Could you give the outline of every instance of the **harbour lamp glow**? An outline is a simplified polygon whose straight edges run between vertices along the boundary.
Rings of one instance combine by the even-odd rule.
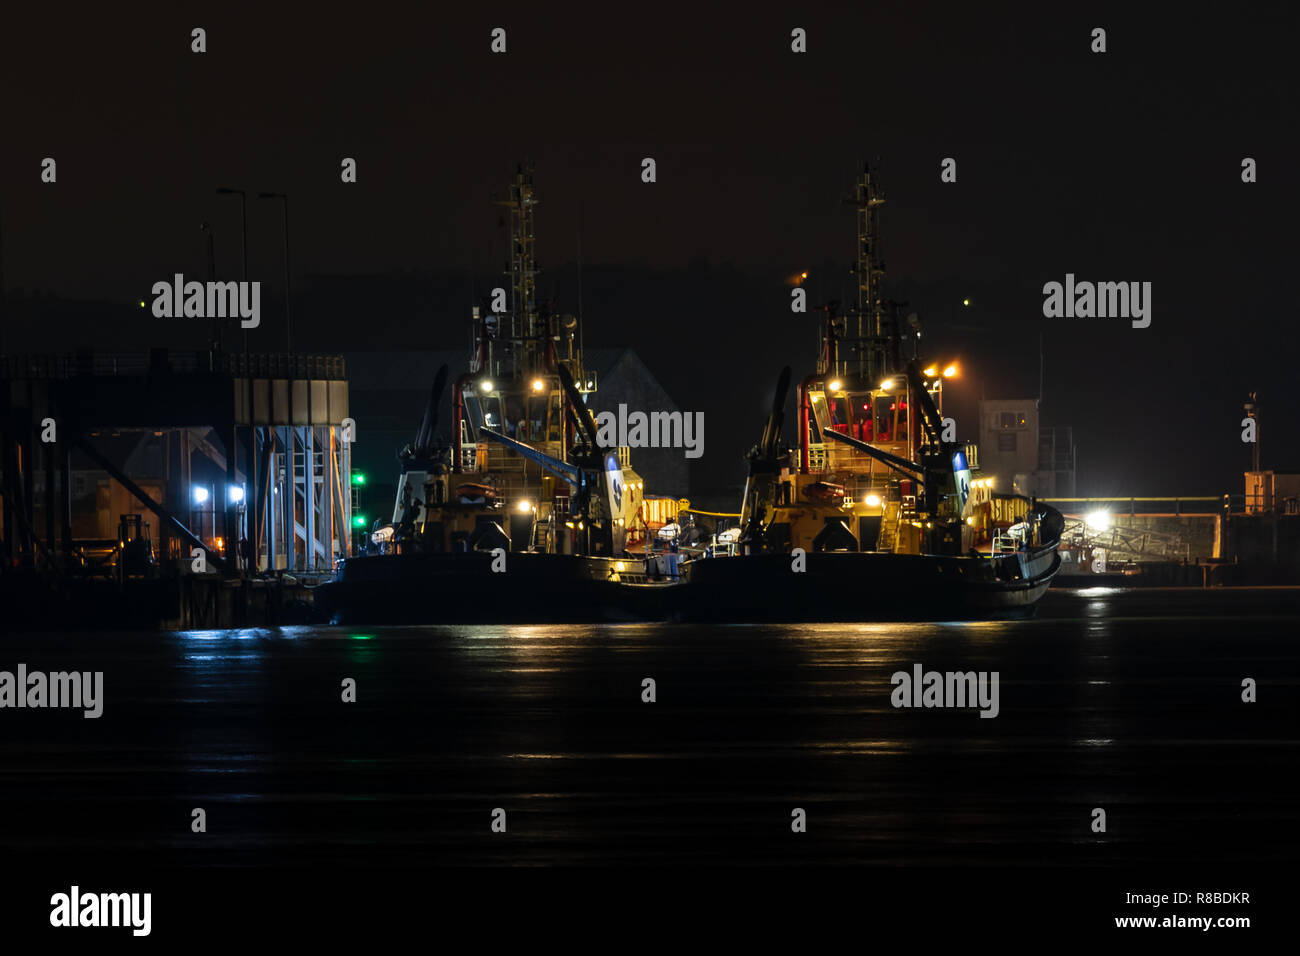
[[[963,306],[969,306],[970,302],[969,298],[964,298],[962,301]]]
[[[958,364],[954,363],[943,369],[943,378],[951,378],[956,377],[959,373]]]
[[[480,387],[483,392],[491,392],[493,388],[493,383],[489,380],[485,379],[480,382]]]
[[[928,378],[934,378],[939,374],[936,366],[932,365],[924,369],[922,374]]]
[[[194,503],[198,505],[205,504],[209,498],[209,492],[206,486],[195,485],[192,489],[192,495]]]
[[[518,511],[522,513],[530,512],[533,507],[531,502],[525,499],[519,502],[517,506]]]
[[[1104,531],[1110,528],[1111,524],[1111,515],[1105,511],[1099,510],[1088,513],[1085,517],[1085,522],[1088,527],[1095,531]]]
[[[834,380],[830,383],[829,387],[831,391],[836,392],[840,391],[842,387],[842,383],[838,380]]]
[[[532,380],[531,387],[534,392],[542,392],[545,387],[545,383],[541,378]]]
[[[243,502],[245,493],[242,485],[233,485],[228,488],[228,496],[231,503],[238,504]]]
[[[880,390],[891,390],[894,386],[894,381],[891,379],[880,382]]]
[[[866,495],[865,502],[868,507],[874,508],[879,506],[881,502],[880,496],[873,494]]]

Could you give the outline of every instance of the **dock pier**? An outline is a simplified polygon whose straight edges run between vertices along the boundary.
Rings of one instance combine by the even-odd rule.
[[[0,591],[12,626],[40,629],[70,626],[177,628],[251,626],[304,618],[312,584],[329,576],[351,549],[351,445],[356,429],[349,416],[347,380],[343,357],[152,349],[147,352],[0,356]]]

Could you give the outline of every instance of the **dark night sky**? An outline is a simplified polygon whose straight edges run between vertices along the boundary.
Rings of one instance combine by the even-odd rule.
[[[1046,421],[1076,426],[1082,494],[1238,493],[1249,457],[1239,439],[1240,402],[1251,387],[1263,392],[1265,466],[1296,468],[1296,245],[1295,14],[1234,4],[1196,9],[1087,4],[1031,13],[904,4],[706,9],[701,5],[593,6],[590,13],[495,4],[461,15],[427,3],[417,10],[279,11],[234,8],[7,12],[0,42],[4,127],[0,185],[9,350],[199,345],[201,329],[107,305],[70,312],[32,293],[126,306],[173,272],[204,275],[203,219],[216,227],[219,271],[238,278],[238,200],[212,194],[217,184],[291,194],[297,346],[311,351],[460,346],[474,287],[482,295],[505,256],[506,233],[493,206],[519,158],[536,160],[540,292],[575,311],[580,234],[588,346],[635,346],[681,406],[706,411],[706,478],[735,478],[780,364],[807,371],[815,360],[813,318],[790,315],[785,275],[807,268],[813,299],[848,297],[855,222],[844,200],[864,159],[879,160],[888,291],[920,312],[936,357],[960,356],[967,372],[948,405],[973,438],[973,400],[1035,393],[1039,332],[1047,350]],[[1082,279],[1152,281],[1153,325],[1138,331],[1122,320],[1042,318],[1042,284],[1069,272]],[[283,261],[278,206],[249,202],[250,276],[279,296]],[[279,308],[270,304],[252,347],[270,350],[283,344]],[[789,53],[791,27],[808,29],[809,54]],[[489,30],[507,28],[509,53],[489,54]],[[341,157],[358,159],[358,184],[339,183]],[[209,53],[189,53],[191,27],[207,28]],[[1092,27],[1107,28],[1109,53],[1088,52]],[[42,157],[57,158],[58,184],[38,182]],[[1241,157],[1259,161],[1259,183],[1240,183]],[[958,183],[939,182],[942,157],[958,159]],[[641,157],[656,157],[659,182],[640,182]]]

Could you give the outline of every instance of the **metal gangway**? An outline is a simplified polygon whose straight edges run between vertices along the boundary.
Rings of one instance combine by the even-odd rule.
[[[1180,534],[1113,524],[1105,529],[1091,528],[1083,518],[1067,518],[1062,537],[1062,547],[1073,550],[1102,548],[1108,556],[1117,560],[1144,561],[1190,561],[1190,545]]]

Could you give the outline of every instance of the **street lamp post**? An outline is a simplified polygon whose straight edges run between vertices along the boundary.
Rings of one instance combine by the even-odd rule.
[[[248,279],[247,258],[247,234],[246,191],[225,187],[217,187],[216,193],[222,195],[239,195],[241,202],[241,243],[242,265],[242,280],[246,283]],[[244,344],[246,354],[248,350],[248,330],[244,329]]]
[[[296,545],[293,525],[295,502],[293,470],[293,460],[296,454],[297,440],[292,427],[285,427],[283,436],[286,466],[284,479],[268,477],[268,482],[275,481],[274,490],[283,492],[280,496],[282,535],[285,546],[287,567],[293,568]],[[292,347],[291,296],[291,280],[288,205],[287,193],[280,192],[259,192],[258,199],[280,199],[283,204],[283,229],[284,251],[286,334],[286,356],[291,376],[293,367]],[[280,441],[278,428],[273,428],[276,441]],[[290,412],[292,412],[292,388],[289,394]],[[272,494],[272,512],[274,516],[274,494]]]
[[[215,247],[214,234],[209,222],[203,221],[200,226],[200,230],[206,235],[206,247],[208,267],[208,281],[215,282],[217,278],[215,264]],[[220,320],[213,316],[212,340],[209,347],[218,352],[222,351],[223,332]],[[211,369],[211,359],[209,361]]]
[[[257,436],[252,414],[253,395],[252,372],[248,348],[248,330],[244,328],[244,372],[247,385],[247,406],[249,410],[249,452],[247,473],[251,480],[251,491],[254,504],[258,499],[259,485],[257,471]],[[248,282],[247,257],[247,238],[246,191],[225,187],[218,187],[215,192],[220,195],[239,195],[241,202],[241,234],[242,280]],[[249,511],[253,516],[248,533],[253,546],[250,573],[256,572],[260,547],[260,532],[255,511]],[[229,478],[234,478],[236,452],[233,446],[228,464]],[[227,525],[234,526],[234,517],[230,512],[230,503],[226,502]]]
[[[289,232],[288,198],[286,193],[278,192],[262,192],[258,194],[258,199],[280,199],[283,203],[283,224],[284,246],[285,280],[286,341],[286,353],[292,354],[291,294],[291,286]]]

